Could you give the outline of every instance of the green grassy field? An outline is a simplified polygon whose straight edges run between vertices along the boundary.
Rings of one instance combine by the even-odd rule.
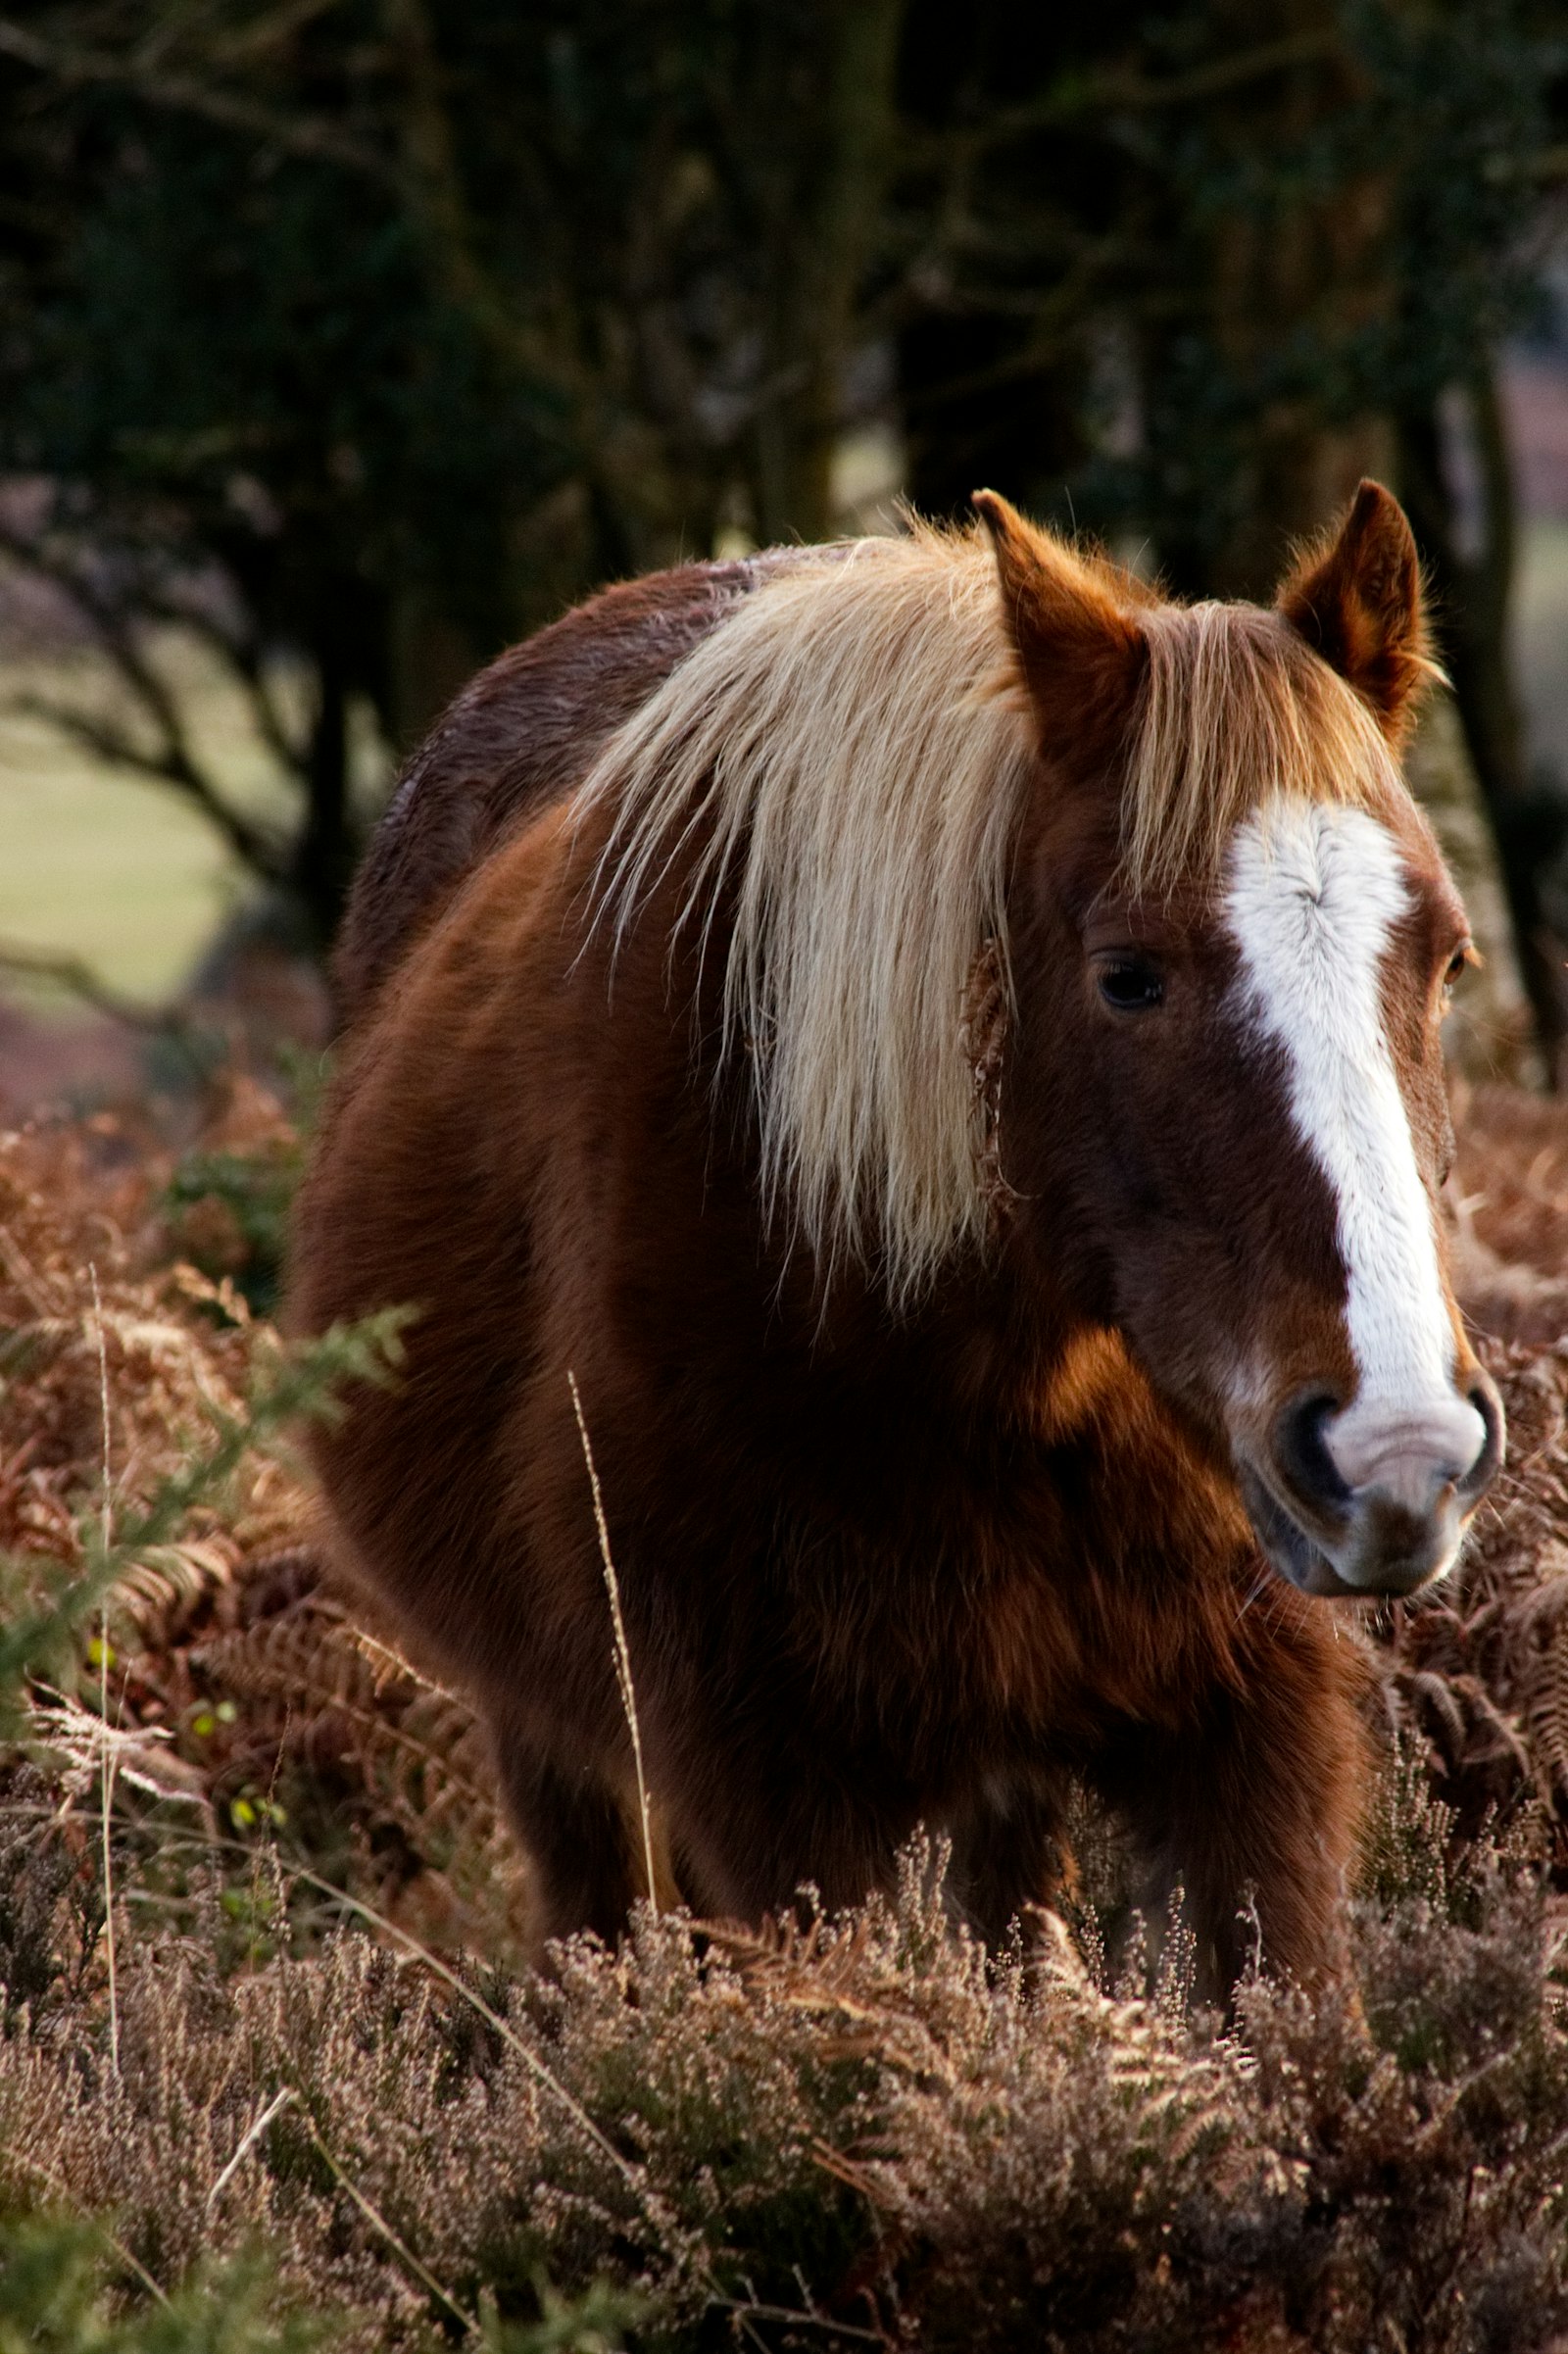
[[[228,908],[245,891],[247,880],[211,822],[171,789],[96,760],[46,721],[15,712],[19,698],[36,697],[101,713],[120,710],[102,664],[82,656],[69,661],[0,662],[0,947],[16,946],[83,957],[114,988],[152,1003],[176,993]],[[199,756],[231,800],[253,814],[292,822],[290,790],[254,731],[241,695],[188,643],[159,648],[160,664],[178,692]],[[373,794],[377,762],[368,752],[363,783]]]
[[[234,893],[237,880],[222,847],[207,822],[159,789],[52,757],[44,742],[17,744],[17,733],[7,730],[0,782],[0,944],[67,952],[86,957],[116,987],[153,1003],[175,992]]]

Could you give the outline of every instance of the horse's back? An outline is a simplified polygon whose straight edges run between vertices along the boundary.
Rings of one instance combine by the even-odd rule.
[[[611,735],[787,554],[769,553],[753,559],[687,564],[608,589],[496,660],[458,696],[410,761],[370,844],[352,890],[334,960],[334,982],[344,1021],[356,1024],[386,979],[470,873],[514,831],[576,789]]]

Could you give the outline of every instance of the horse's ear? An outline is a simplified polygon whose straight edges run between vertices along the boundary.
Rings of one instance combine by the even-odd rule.
[[[1418,554],[1410,526],[1398,502],[1381,483],[1364,479],[1344,521],[1330,541],[1306,552],[1279,586],[1276,608],[1371,707],[1388,740],[1398,749],[1412,725],[1421,691],[1431,678],[1442,675],[1431,657]]]
[[[1122,727],[1136,683],[1144,640],[1136,619],[1115,597],[1105,573],[1025,519],[997,492],[977,489],[971,500],[989,534],[998,570],[1004,615],[1044,742],[1082,743],[1086,725],[1099,715]]]

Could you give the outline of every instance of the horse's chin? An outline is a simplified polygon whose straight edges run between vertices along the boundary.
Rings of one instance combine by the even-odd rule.
[[[1355,1594],[1355,1587],[1348,1586],[1323,1549],[1246,1463],[1239,1466],[1242,1496],[1252,1531],[1268,1559],[1269,1566],[1299,1593],[1331,1597]]]
[[[1237,1463],[1237,1476],[1253,1533],[1275,1571],[1298,1592],[1333,1601],[1390,1601],[1436,1584],[1452,1567],[1459,1544],[1436,1542],[1411,1553],[1379,1556],[1366,1568],[1349,1550],[1349,1576],[1249,1462],[1242,1460]]]

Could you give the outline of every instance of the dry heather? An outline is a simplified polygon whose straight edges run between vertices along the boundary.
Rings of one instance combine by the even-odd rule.
[[[1136,1933],[1109,1970],[1104,1841],[1073,1933],[1042,1920],[1012,1955],[988,1958],[947,1929],[937,1858],[911,1852],[898,1902],[768,1938],[645,1916],[623,1953],[570,1946],[552,1984],[510,1974],[526,1917],[527,1876],[498,1822],[477,1724],[328,1587],[313,1543],[311,1496],[282,1440],[268,1432],[118,1579],[103,1650],[94,1622],[30,1684],[0,1770],[0,2340],[39,2249],[7,2219],[47,2210],[94,2220],[89,2270],[127,2330],[201,2261],[265,2249],[277,2296],[333,2319],[351,2347],[418,2345],[479,2332],[494,2346],[921,2345],[1316,2353],[1568,2347],[1568,2042],[1559,1956],[1568,1883],[1568,1354],[1554,1340],[1568,1228],[1568,1116],[1494,1090],[1464,1103],[1458,1184],[1463,1278],[1512,1418],[1513,1460],[1451,1591],[1368,1625],[1392,1749],[1353,1927],[1357,1994],[1319,2001],[1250,1984],[1232,2031],[1188,2015],[1179,1924],[1150,1984]],[[7,1619],[92,1565],[106,1502],[127,1524],[246,1398],[277,1348],[264,1317],[295,1140],[275,1103],[235,1086],[197,1153],[177,1158],[132,1125],[106,1118],[0,1140],[0,1532]],[[196,2339],[257,2289],[197,2288]],[[87,2345],[104,2319],[51,2336],[24,2308],[38,2344]]]
[[[15,2011],[0,2048],[0,2187],[9,2206],[46,2196],[111,2220],[124,2278],[175,2282],[194,2260],[260,2242],[271,2252],[280,2293],[337,2317],[350,2347],[414,2346],[517,2319],[519,2345],[603,2342],[607,2319],[645,2347],[856,2345],[1362,2354],[1367,2347],[1523,2350],[1559,2344],[1568,2326],[1561,2175],[1568,2121],[1568,2060],[1545,1900],[1528,1871],[1501,1863],[1453,1879],[1435,1837],[1403,1814],[1399,1844],[1414,1884],[1360,1908],[1356,1946],[1361,2004],[1244,1987],[1236,2037],[1184,2017],[1179,1973],[1155,1999],[1105,1993],[1059,1937],[996,1965],[950,1930],[931,1857],[911,1854],[899,1901],[783,1937],[695,1937],[684,1920],[643,1918],[623,1952],[569,1945],[555,1983],[456,1979],[350,1934],[318,1955],[221,1978],[207,1937],[135,1941],[121,1964],[117,2074],[102,2012],[62,1975]],[[538,2331],[550,2285],[598,2309],[553,2340]]]

